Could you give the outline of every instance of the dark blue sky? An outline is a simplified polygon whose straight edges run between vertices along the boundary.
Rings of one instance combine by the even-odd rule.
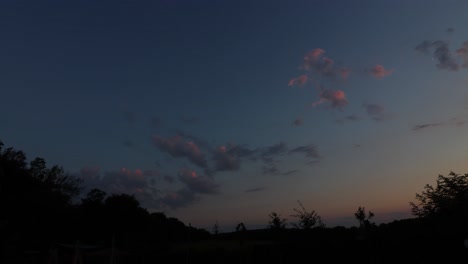
[[[83,178],[87,187],[98,187],[107,191],[135,194],[149,211],[162,211],[198,226],[209,227],[217,221],[227,230],[242,220],[248,228],[267,225],[269,212],[275,211],[288,217],[300,199],[307,208],[317,211],[328,225],[354,225],[353,214],[360,205],[374,211],[377,221],[382,222],[409,216],[409,203],[425,184],[434,182],[436,176],[453,170],[462,173],[468,169],[465,162],[468,95],[467,91],[468,33],[468,2],[462,1],[166,1],[1,1],[0,6],[0,114],[0,138],[5,144],[25,151],[29,158],[44,157],[50,165],[59,164],[69,172]]]

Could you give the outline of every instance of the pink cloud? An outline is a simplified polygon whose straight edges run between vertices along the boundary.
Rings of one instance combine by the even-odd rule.
[[[384,68],[385,67],[377,63],[371,70],[371,75],[378,79],[381,79],[392,74],[393,73],[393,69],[388,70]]]
[[[329,72],[331,72],[333,69],[334,61],[331,59],[327,57],[323,57],[323,60],[322,71],[326,73]]]
[[[304,74],[292,79],[288,82],[288,86],[294,86],[294,85],[298,86],[302,86],[306,84],[308,80],[308,76]]]
[[[336,108],[340,109],[347,105],[348,103],[348,99],[347,101],[346,94],[341,90],[323,90],[320,94],[320,99],[312,104],[312,106],[316,106],[326,102],[330,103],[332,108]]]
[[[351,70],[347,68],[341,68],[339,71],[339,73],[342,79],[346,80],[346,78],[347,80],[351,72]]]
[[[302,118],[298,118],[293,121],[293,125],[298,126],[304,125],[303,124],[303,119]]]
[[[314,49],[305,55],[304,60],[305,61],[312,61],[310,60],[316,61],[321,56],[325,53],[325,50],[324,50],[320,48],[315,48],[317,49]]]
[[[309,70],[313,68],[317,63],[317,62],[321,56],[325,53],[325,50],[324,50],[320,48],[317,48],[307,53],[304,57],[304,61],[302,67],[305,70]]]

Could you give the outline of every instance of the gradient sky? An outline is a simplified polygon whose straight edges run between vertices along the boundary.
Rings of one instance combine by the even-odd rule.
[[[316,211],[328,227],[357,225],[354,214],[359,206],[374,211],[376,223],[411,217],[409,204],[427,183],[434,184],[438,174],[467,173],[468,91],[468,1],[443,0],[295,1],[143,1],[91,0],[69,1],[3,0],[0,4],[0,139],[7,145],[25,151],[29,159],[44,157],[49,165],[61,165],[68,172],[84,179],[86,190],[95,186],[111,193],[133,193],[150,212],[161,211],[188,224],[209,229],[218,221],[222,231],[231,231],[240,220],[249,228],[267,227],[269,213],[274,211],[294,222],[292,215],[299,199],[307,209]]]

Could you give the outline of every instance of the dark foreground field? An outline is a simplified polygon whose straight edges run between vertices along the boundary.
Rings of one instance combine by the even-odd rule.
[[[402,223],[394,223],[387,225],[382,225],[369,232],[364,233],[357,228],[346,228],[342,227],[307,230],[286,229],[282,230],[254,230],[213,235],[205,239],[168,243],[145,244],[140,241],[120,241],[116,238],[113,244],[87,244],[57,243],[53,246],[49,245],[38,245],[27,248],[9,248],[5,244],[3,250],[5,264],[14,263],[36,264],[43,263],[59,264],[63,263],[84,264],[118,263],[123,264],[171,263],[310,263],[327,261],[333,263],[349,262],[358,263],[462,263],[468,261],[468,249],[464,245],[465,238],[455,232],[438,232],[438,230],[395,228]]]

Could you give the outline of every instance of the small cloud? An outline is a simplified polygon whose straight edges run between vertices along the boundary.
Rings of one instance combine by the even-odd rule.
[[[256,152],[256,150],[252,150],[246,147],[241,145],[236,145],[231,143],[229,144],[220,146],[215,150],[213,152],[213,159],[215,163],[215,170],[220,171],[235,171],[241,168],[240,167],[241,159],[251,156]]]
[[[296,173],[300,171],[298,170],[292,170],[288,171],[285,172],[279,174],[283,176],[288,176]]]
[[[278,169],[274,163],[273,163],[268,166],[263,166],[263,174],[277,174],[279,170]]]
[[[454,32],[454,28],[452,27],[450,27],[446,29],[446,32],[449,33],[453,33]]]
[[[164,181],[165,181],[172,184],[172,182],[173,184],[175,180],[173,176],[169,175],[164,175],[163,177]]]
[[[186,184],[187,188],[194,193],[213,194],[218,193],[217,188],[218,190],[219,185],[215,183],[213,179],[202,175],[197,174],[195,171],[187,169],[181,169],[179,172],[179,180]]]
[[[388,70],[384,68],[384,66],[377,64],[372,68],[370,72],[372,76],[373,76],[378,79],[381,79],[392,74],[393,73],[393,69]]]
[[[414,49],[419,52],[426,54],[428,54],[430,51],[431,46],[432,48],[432,42],[428,41],[429,40],[424,40],[424,41],[417,45]]]
[[[187,189],[181,189],[176,192],[172,192],[168,193],[161,198],[159,199],[159,203],[163,206],[168,207],[172,209],[184,208],[191,204],[197,200],[197,198],[194,193]]]
[[[276,156],[286,153],[288,149],[287,144],[283,142],[279,142],[279,143],[263,148],[260,155],[261,156],[263,161],[267,163],[271,163],[273,162],[273,158]]]
[[[315,68],[320,58],[325,52],[326,51],[320,48],[317,48],[307,53],[304,57],[304,59],[303,64],[301,68],[305,70],[309,70]]]
[[[438,40],[431,42],[426,40],[421,43],[415,47],[415,50],[423,53],[428,54],[432,51],[432,55],[433,59],[437,60],[438,63],[436,64],[437,68],[442,69],[453,71],[457,71],[459,69],[459,65],[453,56],[449,48],[449,43],[443,40]],[[463,46],[461,52],[463,55]]]
[[[295,126],[302,126],[303,124],[303,120],[302,118],[298,118],[294,120],[292,124]]]
[[[467,124],[467,120],[458,118],[456,117],[453,118],[449,121],[454,125],[458,127],[462,126],[466,124]]]
[[[438,61],[439,62],[436,66],[441,69],[445,69],[453,71],[457,71],[459,67],[458,64],[453,57],[448,47],[448,43],[444,41],[434,41],[433,45],[435,48],[433,55]]]
[[[303,86],[307,83],[308,79],[308,76],[305,74],[304,74],[292,79],[288,82],[288,86]]]
[[[176,136],[169,138],[164,138],[157,135],[153,135],[153,141],[154,145],[161,151],[170,154],[173,158],[181,157],[185,157],[194,164],[202,168],[208,169],[208,165],[204,155],[200,150],[198,146],[194,142],[190,141],[185,141],[181,136]]]
[[[350,115],[348,115],[343,118],[339,119],[336,120],[336,122],[341,124],[345,122],[355,122],[360,120],[361,118],[359,116],[352,114]]]
[[[429,128],[434,127],[438,127],[442,125],[442,123],[428,123],[424,124],[421,124],[413,126],[412,130],[414,131],[418,131],[420,130]]]
[[[240,162],[239,157],[230,151],[229,151],[228,147],[224,146],[220,146],[217,150],[215,150],[213,155],[213,159],[215,163],[215,170],[220,171],[235,171],[239,170],[240,166]]]
[[[457,55],[462,56],[460,57],[464,60],[463,61],[462,67],[467,68],[468,68],[468,41],[465,41],[462,47],[456,50]]]
[[[245,190],[245,193],[257,192],[265,190],[265,188],[263,187],[257,187],[253,188]]]
[[[318,163],[321,158],[321,156],[318,151],[318,147],[317,146],[313,144],[309,144],[309,145],[300,146],[293,149],[289,151],[290,154],[299,153],[301,153],[305,155],[306,157],[311,159],[311,161],[307,163],[312,164]]]
[[[384,107],[380,105],[376,104],[373,104],[363,103],[363,105],[362,105],[365,109],[368,115],[375,121],[383,121],[389,118],[389,116],[385,111]]]
[[[328,102],[329,102],[331,107],[335,108],[340,110],[348,104],[348,101],[344,92],[345,91],[339,90],[322,90],[322,91],[319,96],[320,96],[320,99],[312,104],[313,108],[314,107],[323,103]]]
[[[347,80],[351,72],[352,71],[348,68],[341,68],[339,71],[339,73],[342,79]]]

